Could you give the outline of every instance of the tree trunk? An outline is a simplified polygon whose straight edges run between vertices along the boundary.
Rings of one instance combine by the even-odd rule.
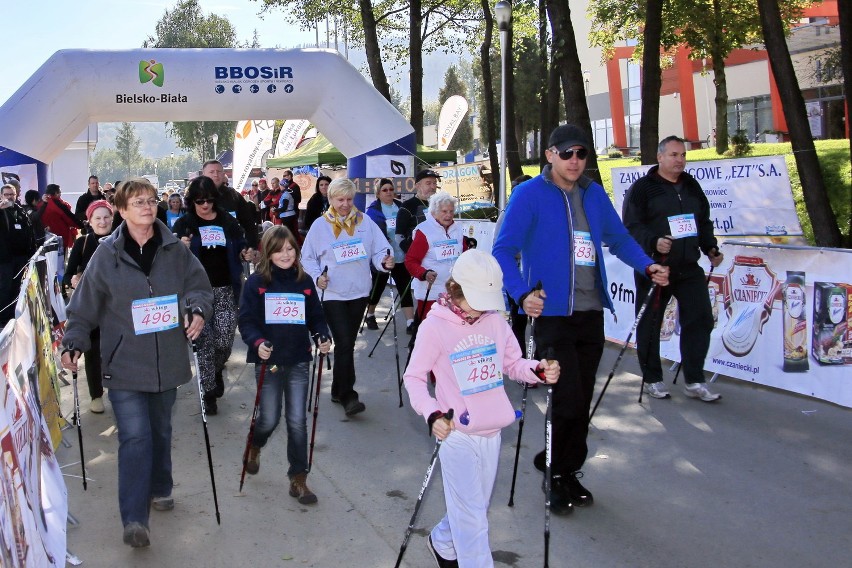
[[[391,100],[390,90],[386,75],[383,66],[380,46],[377,35],[377,29],[375,17],[372,4],[372,0],[359,0],[360,10],[364,31],[366,56],[372,82],[377,91],[389,101]]]
[[[840,247],[841,237],[835,214],[831,208],[808,122],[804,100],[795,73],[787,45],[779,9],[778,0],[757,0],[765,45],[771,66],[779,91],[785,117],[789,129],[792,146],[797,165],[805,203],[813,228],[816,245],[826,247]]]
[[[506,105],[506,115],[507,119],[506,132],[506,136],[507,140],[501,142],[506,144],[506,156],[509,179],[514,179],[522,174],[521,162],[519,153],[518,136],[515,117],[515,107],[514,86],[513,25],[510,23],[508,31],[506,57],[506,77],[505,75],[507,100],[500,103]]]
[[[716,134],[715,138],[716,152],[720,155],[727,151],[729,139],[727,109],[728,99],[724,57],[722,50],[722,36],[724,23],[721,12],[720,0],[713,0],[714,33],[711,44],[711,55],[714,75],[716,118]]]
[[[845,1],[839,1],[838,6],[840,37],[841,65],[844,85],[847,125],[847,135],[849,135],[850,149],[850,160],[852,164],[852,129],[847,122],[852,112],[852,3]],[[852,248],[852,192],[850,192],[850,216],[842,222],[846,231],[845,240],[845,248]]]
[[[566,0],[546,0],[548,13],[551,22],[553,46],[553,66],[559,71],[562,87],[567,122],[575,125],[584,130],[591,145],[589,156],[586,162],[585,174],[600,183],[601,178],[597,163],[597,157],[594,148],[589,112],[586,100],[582,70],[576,46],[576,40],[571,19],[570,7]]]
[[[410,123],[414,129],[417,144],[423,144],[423,104],[422,87],[423,83],[422,36],[422,19],[421,0],[410,0],[410,31],[409,50],[411,118]]]
[[[548,62],[547,33],[547,16],[545,2],[544,0],[539,0],[538,6],[539,10],[539,60],[541,72],[540,81],[539,105],[540,111],[539,119],[540,123],[536,147],[536,152],[541,168],[547,163],[544,152],[547,144],[547,139],[553,127],[550,125],[548,103],[549,99],[548,90],[549,67]]]
[[[641,164],[656,164],[656,157],[659,140],[659,114],[661,82],[660,50],[662,27],[662,0],[647,0],[645,25],[643,32],[643,40],[644,44],[641,93],[640,144]]]
[[[498,136],[495,124],[495,99],[493,89],[493,79],[490,60],[494,23],[489,0],[480,0],[483,12],[485,23],[484,38],[480,50],[483,84],[483,96],[485,107],[485,121],[487,133],[490,168],[492,172],[492,188],[504,187],[505,183],[501,186],[499,160],[496,145],[496,140]],[[492,195],[496,205],[496,195]]]

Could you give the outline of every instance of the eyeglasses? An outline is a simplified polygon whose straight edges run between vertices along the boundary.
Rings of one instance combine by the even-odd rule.
[[[570,160],[575,154],[579,160],[583,160],[587,158],[588,154],[588,150],[584,148],[574,149],[568,149],[561,151],[554,148],[552,152],[557,154],[563,160]]]
[[[141,199],[135,200],[130,202],[130,205],[135,208],[140,209],[146,207],[153,207],[158,206],[159,200],[155,198],[151,198],[147,199]]]
[[[254,183],[250,185],[252,186],[250,187],[258,187],[258,184]]]
[[[380,192],[393,192],[394,190],[394,188],[384,188],[380,189]]]
[[[207,199],[201,198],[203,199],[197,199],[193,202],[197,205],[211,204],[215,203],[215,199],[211,198],[205,198]]]

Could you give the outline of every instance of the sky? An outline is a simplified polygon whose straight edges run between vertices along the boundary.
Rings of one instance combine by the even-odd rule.
[[[0,0],[0,12],[3,20],[6,40],[0,54],[0,67],[2,74],[0,85],[0,105],[4,102],[52,55],[60,49],[127,49],[140,48],[149,35],[153,35],[157,21],[162,17],[166,9],[175,6],[178,0]],[[240,41],[249,41],[256,28],[261,47],[289,48],[316,42],[315,31],[302,31],[291,16],[280,9],[259,16],[263,3],[251,0],[201,0],[200,4],[205,14],[215,13],[228,18],[235,27]],[[325,28],[323,23],[320,40],[324,42]]]

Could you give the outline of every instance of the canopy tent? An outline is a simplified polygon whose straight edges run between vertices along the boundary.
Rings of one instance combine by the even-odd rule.
[[[347,163],[347,157],[332,145],[330,141],[319,133],[316,137],[285,156],[267,159],[267,168],[290,168],[309,165],[338,165]],[[439,151],[418,144],[416,153],[419,162],[432,164],[442,162],[451,162],[455,163],[457,159],[455,151]]]

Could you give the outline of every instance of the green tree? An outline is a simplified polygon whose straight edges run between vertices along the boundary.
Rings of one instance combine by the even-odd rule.
[[[470,102],[470,97],[468,93],[468,89],[460,79],[455,65],[451,65],[445,73],[444,80],[444,85],[439,91],[438,101],[442,106],[449,97],[457,95],[463,97]],[[472,128],[467,112],[462,119],[452,139],[449,144],[448,149],[466,152],[472,147],[473,137]]]
[[[134,126],[130,123],[124,121],[119,128],[116,137],[116,152],[119,164],[128,175],[138,175],[142,160],[140,149],[141,142],[136,135]]]
[[[252,43],[239,44],[234,26],[227,18],[213,14],[205,15],[201,9],[198,0],[180,0],[172,10],[167,9],[156,25],[155,34],[142,43],[144,48],[216,48],[257,47],[257,37],[255,33]],[[215,122],[194,121],[167,123],[170,135],[174,136],[179,146],[194,153],[201,159],[209,159],[213,157],[214,146],[212,140],[213,133],[218,135],[217,150],[224,150],[232,148],[236,122],[231,121]]]
[[[710,59],[712,66],[715,86],[716,128],[717,153],[723,153],[728,148],[727,108],[728,100],[724,61],[732,51],[760,41],[761,29],[756,0],[668,0],[662,3],[662,26],[659,45],[651,49],[668,51],[682,43],[690,47],[690,59]],[[591,44],[604,48],[604,57],[610,57],[616,42],[634,40],[638,42],[634,60],[643,61],[644,44],[642,31],[645,26],[648,0],[625,2],[621,0],[598,0],[589,4],[589,13],[592,17]],[[782,20],[786,31],[800,16],[802,8],[811,4],[814,0],[784,0],[782,7]]]
[[[786,31],[778,0],[759,0],[757,5],[763,31],[764,41],[773,74],[777,84],[802,186],[803,196],[808,214],[812,223],[817,246],[830,247],[841,247],[841,234],[836,217],[830,203],[809,125],[804,100],[786,42]]]

